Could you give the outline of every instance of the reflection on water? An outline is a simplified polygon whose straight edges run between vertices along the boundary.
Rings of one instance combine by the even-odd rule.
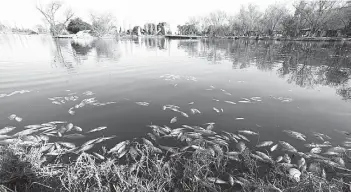
[[[277,73],[279,77],[284,78],[289,83],[293,83],[304,88],[314,88],[320,86],[328,86],[334,88],[337,94],[341,96],[344,100],[351,99],[351,87],[350,83],[351,69],[351,45],[346,42],[341,43],[291,42],[255,41],[244,40],[236,41],[229,41],[207,40],[202,42],[197,41],[179,42],[178,48],[183,49],[191,56],[196,57],[205,58],[215,64],[225,60],[232,61],[234,69],[243,69],[253,67],[263,71],[273,71]]]

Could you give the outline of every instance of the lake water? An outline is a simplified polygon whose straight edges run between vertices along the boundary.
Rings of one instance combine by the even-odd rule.
[[[68,39],[53,40],[51,37],[39,35],[34,36],[0,35],[0,127],[13,126],[18,127],[9,134],[17,133],[26,125],[39,124],[51,121],[66,121],[82,127],[85,138],[65,141],[73,142],[78,145],[90,139],[114,135],[118,136],[105,145],[111,146],[124,139],[130,139],[143,136],[152,130],[146,126],[152,124],[177,128],[184,124],[191,125],[203,125],[209,122],[215,122],[214,131],[226,130],[232,132],[244,128],[259,132],[261,140],[284,140],[292,144],[301,151],[309,151],[299,140],[290,137],[282,130],[293,130],[306,134],[308,142],[321,143],[311,132],[319,132],[330,136],[334,145],[341,145],[346,136],[335,130],[351,132],[351,54],[351,44],[343,42],[328,43],[231,40],[175,40],[144,38],[119,41],[115,40],[75,41]],[[101,106],[88,105],[74,110],[76,114],[72,115],[67,111],[85,99],[93,97],[100,103],[115,102]],[[67,101],[63,104],[53,104],[49,97],[66,97],[75,96],[80,97],[75,101]],[[161,109],[167,103],[179,106],[180,110],[188,114],[189,118],[182,116],[180,113]],[[107,129],[92,133],[85,132],[100,126],[107,126]],[[24,120],[17,122],[8,118],[13,113]],[[191,114],[190,108],[197,108],[202,114]],[[150,106],[141,106],[134,102],[148,102]],[[178,121],[172,125],[169,121],[174,117],[178,117]],[[171,79],[166,79],[165,74],[178,75]],[[252,103],[241,103],[243,97],[249,99]],[[83,95],[87,91],[93,91],[93,95]],[[259,101],[250,99],[252,97],[262,97]],[[223,112],[214,112],[213,107],[218,109]],[[230,104],[223,101],[231,101],[237,104]],[[52,141],[63,139],[52,137]]]

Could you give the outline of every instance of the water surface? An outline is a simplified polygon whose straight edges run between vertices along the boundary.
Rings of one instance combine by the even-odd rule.
[[[225,130],[233,132],[245,128],[260,132],[260,140],[284,140],[294,145],[299,149],[309,150],[299,141],[286,135],[282,130],[290,129],[306,134],[309,142],[322,142],[313,136],[312,132],[320,132],[330,136],[334,144],[341,144],[346,137],[334,130],[351,132],[351,86],[350,82],[351,70],[351,44],[344,42],[321,43],[313,42],[287,42],[236,40],[175,40],[144,38],[121,41],[113,40],[75,41],[67,39],[54,40],[50,37],[39,35],[30,36],[10,35],[0,35],[0,128],[7,126],[16,126],[14,133],[27,125],[59,120],[70,122],[83,128],[83,133],[100,126],[108,126],[104,131],[86,134],[87,138],[76,140],[66,140],[79,144],[96,137],[116,135],[117,139],[112,140],[106,145],[110,146],[123,139],[143,136],[152,130],[146,124],[167,125],[175,129],[183,124],[192,125],[202,125],[209,122],[215,122],[215,131]],[[67,111],[83,100],[94,96],[100,103],[111,102],[115,103],[102,106],[87,105],[76,110],[73,116]],[[53,104],[49,98],[58,96],[79,96],[78,100],[59,105]],[[189,114],[189,118],[172,111],[163,111],[162,106],[167,104],[178,105],[181,110]],[[261,97],[261,101],[249,103],[240,103],[242,98]],[[22,123],[7,119],[12,113],[23,118]],[[166,74],[177,75],[174,81],[159,77]],[[197,108],[202,114],[192,115],[189,108]],[[149,102],[150,106],[140,106],[134,102]],[[170,124],[170,119],[178,116],[178,122]],[[8,96],[9,94],[21,90],[29,91],[22,94],[18,93]],[[89,96],[83,95],[88,90],[96,94]],[[216,113],[212,108],[223,109],[223,113]],[[234,101],[235,105],[223,101]],[[208,90],[211,85],[216,89]],[[231,94],[226,94],[221,89]]]

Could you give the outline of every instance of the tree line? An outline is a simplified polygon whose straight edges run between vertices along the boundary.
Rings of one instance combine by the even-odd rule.
[[[258,6],[250,3],[246,6],[242,5],[239,12],[234,15],[221,11],[216,11],[204,16],[191,17],[186,24],[177,26],[179,34],[188,35],[192,34],[196,35],[219,36],[250,36],[267,35],[269,36],[276,35],[292,37],[305,36],[313,37],[318,36],[351,36],[351,1],[337,0],[299,0],[293,4],[293,11],[287,9],[286,5],[280,3],[276,3],[268,6],[264,12],[260,11]]]

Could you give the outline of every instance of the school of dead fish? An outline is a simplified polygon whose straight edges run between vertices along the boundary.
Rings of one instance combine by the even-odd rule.
[[[286,169],[288,176],[298,182],[302,173],[310,172],[325,178],[326,176],[325,168],[331,167],[339,173],[349,173],[351,170],[347,169],[345,162],[350,159],[348,154],[351,150],[351,138],[347,138],[343,143],[343,147],[339,146],[333,146],[328,140],[332,139],[327,135],[314,132],[310,135],[320,142],[305,143],[309,139],[306,135],[296,131],[288,130],[281,131],[296,140],[296,142],[303,141],[309,150],[304,152],[298,151],[294,146],[287,142],[282,140],[276,141],[261,141],[251,147],[250,156],[260,162],[275,164]],[[259,137],[259,133],[250,129],[241,129],[234,132],[222,131],[214,131],[215,125],[214,121],[206,124],[196,126],[192,125],[181,125],[181,127],[172,127],[165,125],[161,126],[153,124],[147,126],[150,130],[145,138],[140,139],[140,142],[144,144],[156,153],[163,154],[169,153],[173,156],[179,155],[187,151],[198,151],[210,153],[213,156],[223,156],[235,161],[241,161],[239,155],[245,153],[249,148],[250,144],[255,143],[253,139]],[[88,137],[91,133],[100,132],[108,128],[104,126],[97,127],[87,131],[76,125],[65,121],[53,121],[36,125],[28,125],[16,133],[16,126],[6,126],[0,130],[0,145],[16,143],[26,146],[37,146],[41,144],[41,151],[47,156],[52,156],[63,155],[69,153],[73,153],[77,154],[89,151],[102,142],[116,138],[116,136],[100,137],[89,140],[79,146],[71,142],[64,141],[67,139],[80,139]],[[134,156],[138,154],[139,148],[130,140],[120,141],[114,146],[108,150],[103,145],[101,153],[91,152],[92,155],[101,160],[105,160],[109,154],[113,154],[122,159],[127,154]],[[169,104],[162,107],[163,110],[169,110],[179,114],[175,114],[170,120],[170,124],[174,124],[179,122],[179,116],[188,117],[203,113],[198,109],[192,108],[188,111],[180,111],[180,106]],[[95,97],[85,99],[68,110],[69,114],[74,115],[76,110],[87,105],[102,106],[117,103],[115,102],[99,103]],[[77,101],[80,98],[75,93],[71,93],[66,96],[62,96],[49,98],[53,104],[60,105],[73,101]],[[228,180],[220,179],[216,177],[208,177],[207,180],[212,183],[223,184],[243,183],[245,179],[238,177],[229,176]],[[159,144],[160,138],[171,138],[183,142],[184,147],[170,147]],[[251,103],[262,102],[262,97],[252,97],[250,98],[242,98],[237,102],[226,100],[222,102],[236,106],[237,103]],[[160,77],[167,81],[174,81],[181,78],[192,81],[198,81],[195,77],[188,76],[184,77],[177,75],[166,74]],[[10,96],[16,94],[22,94],[29,91],[24,90],[14,92],[6,95],[1,93],[0,97]],[[24,119],[12,113],[8,118],[20,122]],[[274,152],[279,149],[283,154],[274,159],[269,152]],[[280,100],[283,102],[291,102],[292,98],[275,97],[271,96],[272,98]],[[212,107],[217,114],[224,113],[223,108]],[[141,106],[149,106],[150,102],[143,102],[139,101],[134,103]],[[86,91],[82,95],[90,96],[96,94],[91,91]],[[218,89],[223,93],[230,96],[232,94],[223,89]],[[212,91],[217,89],[213,86],[205,90]],[[291,157],[298,158],[294,164]],[[49,142],[51,138],[56,138],[55,142]],[[211,99],[216,102],[221,102],[219,99]],[[242,120],[245,118],[237,117],[236,120]],[[195,102],[189,102],[190,106]],[[262,127],[256,124],[258,128]]]

